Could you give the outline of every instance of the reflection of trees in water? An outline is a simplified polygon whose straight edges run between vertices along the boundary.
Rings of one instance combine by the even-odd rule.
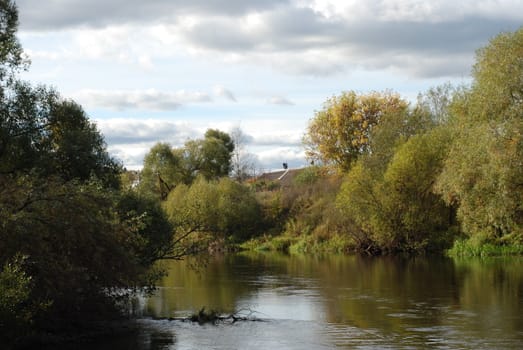
[[[458,301],[459,290],[457,288],[456,278],[451,261],[444,259],[434,259],[428,260],[421,258],[405,259],[388,257],[380,258],[370,258],[354,257],[350,263],[325,266],[322,281],[327,287],[321,289],[326,295],[329,322],[349,323],[354,326],[365,329],[379,329],[386,333],[392,332],[399,333],[404,333],[407,327],[412,327],[429,325],[436,326],[440,324],[445,316],[443,310],[450,305],[455,305]]]
[[[489,259],[478,259],[456,260],[456,269],[461,276],[462,287],[460,297],[460,303],[462,307],[482,315],[482,322],[478,322],[475,326],[489,332],[494,328],[508,330],[512,330],[514,334],[522,334],[523,326],[523,285],[523,258],[514,258],[506,260],[501,258],[491,258]]]
[[[163,281],[164,288],[159,290],[159,297],[148,300],[147,307],[150,313],[165,317],[173,316],[175,311],[195,311],[204,306],[226,312],[233,312],[241,302],[247,300],[262,289],[305,291],[312,290],[321,296],[319,300],[325,311],[325,319],[329,322],[354,326],[360,329],[379,329],[382,333],[414,338],[423,342],[434,336],[437,329],[457,329],[478,335],[487,334],[494,321],[503,332],[512,331],[515,337],[523,328],[521,315],[521,297],[523,290],[523,261],[503,262],[456,261],[447,258],[423,257],[404,259],[396,257],[368,258],[356,256],[335,256],[313,257],[250,253],[237,255],[229,255],[211,259],[196,271],[190,268],[191,261],[174,262],[169,266],[170,274]],[[435,331],[422,333],[416,330],[429,328]]]
[[[241,256],[231,256],[218,257],[210,259],[204,263],[196,263],[191,259],[169,262],[168,265],[169,275],[163,279],[155,297],[149,299],[147,303],[145,313],[163,317],[174,316],[175,312],[195,312],[203,307],[214,308],[221,312],[233,313],[236,309],[239,300],[251,294],[257,290],[257,284],[252,282],[257,276],[263,273],[263,266],[253,265],[252,261]]]

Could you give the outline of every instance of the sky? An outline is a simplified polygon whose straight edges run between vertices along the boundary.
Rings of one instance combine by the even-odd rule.
[[[257,158],[259,172],[280,169],[285,161],[292,169],[307,165],[301,140],[309,121],[328,98],[349,90],[363,92],[391,90],[414,102],[418,93],[443,83],[468,84],[476,50],[485,45],[500,32],[513,31],[523,25],[523,0],[365,0],[88,0],[17,0],[20,24],[18,35],[32,66],[21,77],[36,84],[44,84],[56,88],[64,98],[70,98],[80,103],[105,137],[109,152],[129,169],[140,169],[145,153],[157,142],[166,142],[178,148],[190,139],[201,138],[209,127],[228,132],[239,127],[247,138],[246,149]]]

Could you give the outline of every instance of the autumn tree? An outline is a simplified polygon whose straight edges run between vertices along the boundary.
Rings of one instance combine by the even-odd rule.
[[[382,120],[385,115],[403,113],[407,110],[408,103],[396,94],[389,92],[374,92],[367,94],[358,94],[353,91],[343,93],[339,96],[334,96],[325,102],[322,110],[316,112],[314,117],[309,123],[303,142],[306,148],[306,156],[314,161],[318,161],[328,164],[335,164],[344,171],[349,170],[354,161],[361,155],[369,152],[371,148],[370,138],[373,128]]]
[[[386,114],[370,133],[370,147],[372,151],[359,157],[349,171],[336,200],[338,208],[356,224],[349,233],[357,243],[359,249],[372,253],[406,251],[419,251],[444,247],[448,242],[441,238],[452,223],[452,211],[435,192],[433,185],[442,168],[450,138],[445,128],[436,128],[435,118],[430,108],[422,105],[417,105],[401,113]]]

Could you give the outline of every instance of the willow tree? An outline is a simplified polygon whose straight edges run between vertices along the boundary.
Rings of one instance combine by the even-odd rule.
[[[492,39],[488,45],[477,52],[476,62],[473,69],[473,82],[471,88],[462,94],[453,107],[455,117],[451,122],[455,135],[445,167],[438,183],[439,191],[447,202],[458,207],[458,216],[466,233],[488,241],[501,242],[506,241],[523,242],[523,66],[523,27],[514,33],[503,33]]]

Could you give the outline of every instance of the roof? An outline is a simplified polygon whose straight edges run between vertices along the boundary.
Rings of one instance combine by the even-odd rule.
[[[256,181],[264,180],[267,181],[278,181],[280,182],[282,186],[289,186],[294,178],[299,172],[303,170],[304,169],[288,169],[286,170],[282,170],[273,172],[265,173],[264,173],[256,178]]]

